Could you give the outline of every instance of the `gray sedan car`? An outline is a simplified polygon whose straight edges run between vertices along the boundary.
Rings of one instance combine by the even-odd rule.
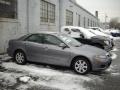
[[[105,51],[96,47],[87,45],[84,45],[72,38],[63,34],[53,33],[36,33],[34,34],[29,34],[22,37],[18,39],[12,40],[9,41],[8,54],[12,57],[13,57],[17,64],[22,64],[20,65],[26,64],[27,61],[29,61],[41,63],[56,65],[70,67],[77,73],[80,74],[86,74],[90,72],[91,71],[99,71],[107,69],[110,65],[112,61],[109,54]]]

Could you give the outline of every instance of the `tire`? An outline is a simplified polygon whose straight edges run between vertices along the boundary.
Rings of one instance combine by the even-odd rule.
[[[26,57],[24,52],[22,51],[16,51],[14,55],[14,59],[17,64],[24,65],[26,64]]]
[[[73,70],[78,74],[83,75],[88,74],[91,70],[91,66],[88,60],[84,58],[77,58],[73,61],[72,66]]]

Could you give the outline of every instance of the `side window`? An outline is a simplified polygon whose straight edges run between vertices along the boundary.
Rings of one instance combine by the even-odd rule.
[[[67,32],[69,32],[69,29],[67,28],[63,29]]]
[[[76,32],[81,33],[79,29],[70,29],[74,32]]]
[[[38,43],[42,43],[42,35],[33,35],[28,38],[25,40],[28,41]]]
[[[65,28],[64,31],[69,34],[71,34],[70,30],[68,29],[70,28]]]
[[[44,38],[44,43],[47,44],[56,45],[58,46],[63,42],[56,37],[51,35],[45,35]]]

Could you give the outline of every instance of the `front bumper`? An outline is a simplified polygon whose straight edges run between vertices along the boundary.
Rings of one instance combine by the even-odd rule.
[[[108,59],[104,61],[96,60],[95,59],[94,64],[92,68],[93,71],[100,71],[105,70],[110,67],[111,63],[112,63],[112,59],[110,58],[108,58]]]

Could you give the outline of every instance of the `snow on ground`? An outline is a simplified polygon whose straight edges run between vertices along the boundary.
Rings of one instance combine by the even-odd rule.
[[[117,58],[117,54],[116,53],[112,53],[112,57],[111,55],[112,60],[115,60]]]
[[[112,51],[111,49],[112,53],[113,52],[119,51],[115,46]]]
[[[15,80],[16,76],[15,78],[11,73],[6,73],[0,72],[0,82],[3,82],[4,85],[12,86],[18,81]]]
[[[7,62],[8,63],[3,63],[2,66],[9,70],[18,71],[20,71],[28,75],[29,76],[31,76],[35,78],[35,77],[38,78],[36,81],[32,80],[29,81],[29,83],[28,87],[30,87],[34,85],[36,85],[40,86],[40,85],[52,88],[56,88],[62,90],[90,90],[86,87],[84,87],[84,83],[87,82],[97,83],[95,82],[102,84],[103,80],[98,76],[89,74],[90,75],[81,76],[83,75],[78,75],[74,73],[71,73],[71,70],[70,73],[68,71],[66,72],[52,69],[44,67],[32,65],[18,65],[14,63],[10,62],[9,63]],[[26,86],[25,87],[26,89]]]
[[[120,76],[119,67],[120,66],[115,65],[111,65],[110,68],[107,69],[108,72],[110,72],[111,76]]]
[[[120,37],[115,37],[112,39],[116,41],[120,40]]]

